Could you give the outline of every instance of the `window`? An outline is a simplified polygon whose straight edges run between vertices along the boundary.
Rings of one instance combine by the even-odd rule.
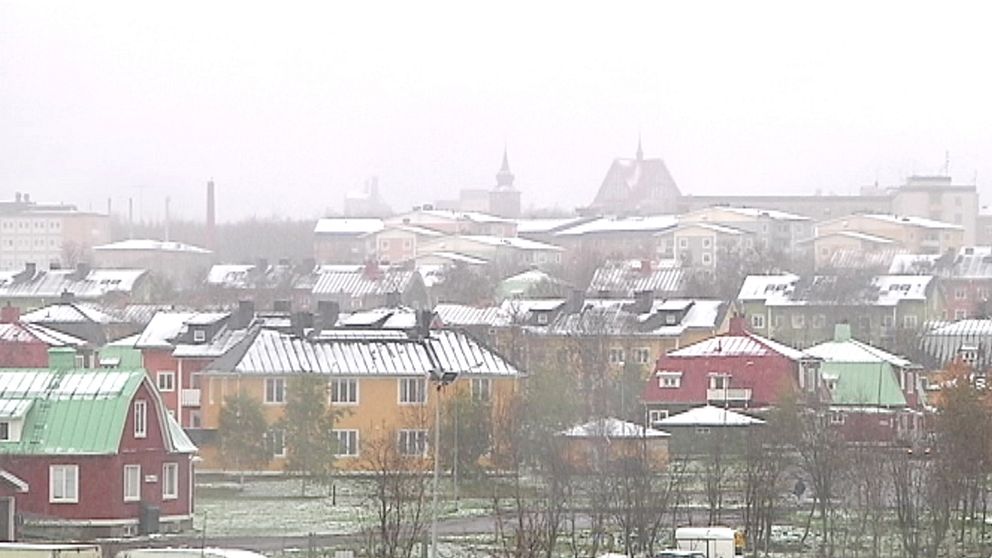
[[[285,402],[285,378],[267,378],[265,382],[265,396],[264,401],[268,404],[280,404]]]
[[[179,497],[178,482],[178,463],[164,463],[162,471],[162,496],[163,500],[177,499]]]
[[[140,465],[125,465],[123,470],[124,478],[124,489],[123,498],[124,502],[132,502],[141,500],[141,469]]]
[[[774,316],[772,321],[774,329],[775,328],[781,328],[783,323],[783,319],[781,315],[777,315],[775,316]]]
[[[358,383],[356,379],[338,379],[330,381],[330,402],[336,404],[358,404]]]
[[[157,383],[159,391],[164,392],[171,392],[175,390],[175,372],[171,371],[159,371],[157,374]]]
[[[648,413],[649,424],[655,424],[668,417],[669,413],[668,410],[652,409]]]
[[[791,324],[793,329],[801,329],[805,327],[805,316],[802,314],[795,314],[791,316]]]
[[[284,435],[284,431],[280,429],[271,429],[266,432],[266,444],[269,450],[274,457],[285,457],[286,453],[285,448]]]
[[[888,329],[886,328],[891,328],[893,325],[894,320],[892,316],[890,315],[886,315],[882,317],[882,327]]]
[[[821,329],[825,327],[826,321],[824,314],[815,314],[812,319],[812,327],[814,328]]]
[[[133,409],[134,421],[134,438],[145,438],[147,434],[147,401],[138,399],[134,403]]]
[[[609,349],[608,354],[608,361],[612,364],[620,364],[624,363],[624,357],[625,357],[623,349],[617,349]]]
[[[765,316],[760,314],[751,314],[751,324],[754,329],[765,329]]]
[[[78,503],[78,465],[50,465],[50,503]]]
[[[678,241],[679,247],[681,249],[688,249],[689,243],[687,238],[683,237],[680,237]]]
[[[709,427],[696,427],[695,432],[698,434],[703,435],[707,435],[711,432]]]
[[[845,414],[840,411],[831,411],[829,420],[831,425],[843,425],[845,422]]]
[[[649,349],[645,348],[639,348],[633,350],[633,355],[635,363],[640,364],[646,364],[650,362],[650,353]]]
[[[400,430],[398,444],[400,454],[406,456],[423,456],[426,454],[427,438],[427,430]]]
[[[358,430],[333,430],[333,434],[335,441],[335,457],[356,457],[359,455],[358,444]]]
[[[382,239],[379,244],[381,250],[388,250],[389,246],[389,242],[388,239]]]
[[[730,376],[726,374],[711,374],[709,378],[709,388],[714,390],[727,389],[730,387]]]
[[[0,441],[11,441],[10,434],[10,423],[5,421],[0,423]]]
[[[201,329],[195,329],[193,332],[193,339],[194,343],[203,343],[206,339],[206,332]]]
[[[967,293],[965,289],[961,288],[956,288],[955,291],[954,296],[956,300],[965,300],[967,297]]]
[[[704,265],[711,265],[712,263],[712,257],[710,253],[702,253],[701,256],[701,263]]]
[[[426,381],[421,378],[401,378],[399,381],[399,402],[402,404],[423,404],[426,400]]]
[[[682,374],[681,372],[659,372],[657,375],[659,379],[659,387],[663,389],[674,389],[680,387]]]
[[[704,237],[702,240],[702,247],[705,248],[710,248],[712,244],[712,239],[709,237]]]
[[[549,318],[547,314],[542,312],[537,314],[537,323],[540,325],[544,325],[548,324]]]
[[[957,320],[961,320],[966,319],[967,315],[967,311],[963,309],[956,309],[954,313],[954,319]]]
[[[678,319],[677,315],[674,313],[669,312],[665,314],[665,324],[668,325],[674,325],[677,323]]]
[[[471,391],[473,400],[488,402],[491,398],[491,380],[488,378],[473,378],[471,381]]]
[[[918,322],[917,317],[914,313],[913,315],[905,315],[903,318],[903,324],[904,328],[909,329],[916,329]]]

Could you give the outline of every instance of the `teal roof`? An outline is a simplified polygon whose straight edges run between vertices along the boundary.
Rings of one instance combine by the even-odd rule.
[[[0,443],[0,454],[55,455],[104,455],[117,453],[134,395],[147,377],[145,370],[90,369],[74,370],[24,369],[5,369],[0,372],[0,408],[27,409],[18,417],[11,413],[11,434],[20,433],[19,439]],[[184,434],[179,440],[159,402],[150,402],[149,412],[161,412],[160,422],[169,426],[163,433],[168,448],[173,451],[184,452],[180,447],[193,446]]]
[[[907,403],[892,366],[886,362],[867,363],[835,362],[822,362],[820,370],[825,381],[834,381],[834,386],[831,392],[831,403],[835,405],[862,406],[905,407]]]

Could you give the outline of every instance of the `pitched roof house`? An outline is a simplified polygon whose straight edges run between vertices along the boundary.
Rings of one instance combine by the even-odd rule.
[[[162,530],[175,531],[192,525],[192,458],[196,449],[166,410],[144,370],[79,370],[15,369],[0,371],[0,497],[13,498],[14,509],[24,532],[67,538],[131,535],[151,531],[157,524]]]

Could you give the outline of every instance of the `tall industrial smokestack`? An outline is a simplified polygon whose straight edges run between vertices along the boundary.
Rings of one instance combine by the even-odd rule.
[[[208,249],[216,250],[215,241],[215,186],[212,177],[207,184],[207,196],[206,219],[206,243]]]
[[[164,236],[164,241],[170,241],[170,198],[167,196],[165,199],[165,213]]]
[[[107,201],[107,213],[108,217],[111,216],[112,212],[112,198],[108,196]]]
[[[134,221],[133,208],[133,198],[129,196],[128,201],[128,238],[133,240],[133,225]]]

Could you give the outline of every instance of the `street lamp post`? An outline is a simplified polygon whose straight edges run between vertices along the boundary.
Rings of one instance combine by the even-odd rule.
[[[434,435],[432,441],[434,448],[432,503],[431,540],[431,549],[430,558],[437,558],[437,539],[438,519],[440,463],[440,418],[441,394],[444,387],[454,382],[458,374],[451,371],[441,373],[432,370],[430,374],[430,380],[436,384],[437,399],[435,403]]]

